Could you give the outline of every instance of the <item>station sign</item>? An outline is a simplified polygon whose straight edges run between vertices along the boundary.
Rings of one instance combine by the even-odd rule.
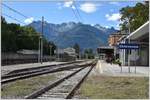
[[[139,49],[139,44],[133,43],[120,43],[118,46],[119,49]]]

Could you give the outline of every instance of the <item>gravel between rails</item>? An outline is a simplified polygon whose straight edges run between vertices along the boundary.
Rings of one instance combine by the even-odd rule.
[[[89,64],[80,65],[76,66],[78,65],[71,66],[70,68],[70,66],[66,67],[56,68],[52,70],[49,69],[49,70],[39,72],[35,73],[27,74],[28,75],[23,75],[11,78],[5,79],[4,78],[1,82],[1,84],[4,84],[18,80],[24,79],[32,77],[41,75],[45,74],[52,73],[60,71],[67,70],[75,68],[87,66],[88,65],[92,63],[87,63]]]

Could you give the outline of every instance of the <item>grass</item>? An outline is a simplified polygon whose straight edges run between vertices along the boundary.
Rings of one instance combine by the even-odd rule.
[[[1,90],[1,94],[2,98],[22,98],[27,95],[39,89],[40,88],[44,87],[44,85],[47,85],[49,81],[52,81],[56,79],[56,76],[52,74],[48,74],[50,75],[44,75],[40,76],[27,79],[23,80],[20,80],[7,84],[3,86],[2,86]]]
[[[149,81],[148,77],[118,77],[100,76],[91,76],[82,84],[79,90],[76,95],[77,95],[81,98],[96,99],[148,99],[149,87]]]

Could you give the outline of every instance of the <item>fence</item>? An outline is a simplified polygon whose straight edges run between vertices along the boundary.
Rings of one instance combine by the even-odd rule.
[[[38,61],[38,55],[28,55],[16,53],[2,53],[1,56],[1,64],[4,65],[18,64],[29,63],[37,63]],[[56,60],[56,58],[54,55],[53,57],[47,56],[43,56],[43,62],[52,61]]]

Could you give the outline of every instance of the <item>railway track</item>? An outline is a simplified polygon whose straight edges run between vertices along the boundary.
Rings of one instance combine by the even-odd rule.
[[[87,67],[78,68],[71,71],[74,71],[70,74],[56,81],[51,84],[48,85],[41,89],[36,91],[31,94],[30,94],[27,96],[25,96],[25,99],[33,99],[37,98],[39,99],[43,98],[41,99],[48,98],[60,98],[71,99],[73,96],[75,92],[80,86],[91,71],[96,64],[96,61],[95,61],[90,65],[86,65]]]
[[[78,63],[82,63],[84,61],[77,61],[75,62],[71,62],[62,64],[54,65],[50,65],[37,67],[32,68],[34,67],[30,68],[28,68],[20,69],[12,71],[7,74],[2,76],[1,79],[4,79],[14,77],[21,75],[25,75],[33,73],[45,71],[50,69],[51,68],[52,69],[57,67],[61,67],[67,65],[67,66],[70,65]]]
[[[26,68],[14,70],[10,72],[9,73],[4,75],[4,76],[1,77],[4,78],[5,78],[5,76],[14,74],[21,73],[28,71],[35,71],[41,69],[41,70],[44,69],[42,70],[49,68],[54,67],[67,65],[72,64],[84,62],[86,61],[73,61],[71,62],[70,62],[59,64],[48,65],[44,66],[34,67],[30,68]]]
[[[71,69],[83,67],[91,64],[89,62],[88,64],[78,65],[70,64],[66,66],[53,66],[52,68],[52,66],[44,68],[40,68],[35,70],[30,70],[22,71],[17,73],[13,73],[3,76],[2,77],[1,84],[4,84],[18,80],[24,79],[32,77],[41,75],[51,73],[57,72],[65,70],[70,70]]]

